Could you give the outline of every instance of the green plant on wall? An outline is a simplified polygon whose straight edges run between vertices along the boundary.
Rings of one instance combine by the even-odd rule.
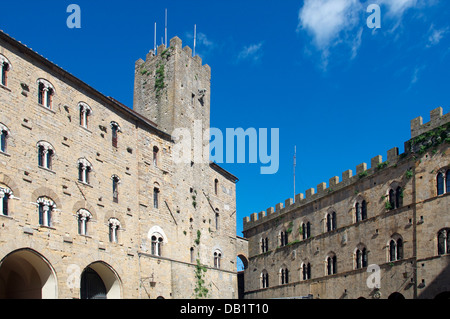
[[[207,298],[208,296],[209,290],[206,285],[206,282],[204,278],[205,274],[207,270],[206,266],[202,265],[200,261],[199,254],[199,249],[197,249],[197,256],[196,263],[194,271],[195,281],[194,295],[196,299],[203,298]],[[201,238],[201,231],[197,229],[197,237],[194,241],[195,245],[199,246]]]
[[[155,81],[155,90],[157,99],[159,99],[161,97],[162,91],[165,87],[165,67],[163,62],[159,62],[159,64],[157,65]]]

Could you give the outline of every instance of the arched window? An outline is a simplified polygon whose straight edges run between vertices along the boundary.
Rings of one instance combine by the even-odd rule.
[[[41,105],[50,109],[52,108],[53,98],[55,92],[54,88],[51,83],[44,79],[40,79],[36,82],[38,82],[38,103]]]
[[[215,210],[215,224],[216,230],[219,230],[219,225],[220,217],[219,210],[217,207]]]
[[[0,151],[4,153],[7,153],[7,140],[9,136],[10,135],[9,130],[4,124],[0,123]]]
[[[280,283],[281,285],[290,283],[289,282],[289,271],[287,267],[285,266],[284,266],[280,269],[279,273],[280,277]]]
[[[444,175],[441,171],[437,176],[437,195],[440,195],[444,194]]]
[[[337,258],[335,254],[334,253],[330,253],[327,258],[326,261],[326,263],[327,275],[337,274]]]
[[[367,250],[365,246],[361,245],[358,246],[355,252],[355,269],[360,269],[368,266]]]
[[[117,175],[113,175],[111,179],[112,179],[112,184],[113,198],[113,202],[118,203],[119,189],[120,180],[118,176]]]
[[[222,254],[220,250],[215,250],[214,253],[214,267],[219,269],[221,266],[221,262]]]
[[[4,216],[8,216],[9,214],[9,201],[10,199],[13,195],[12,191],[8,187],[0,185],[0,214]]]
[[[448,170],[447,170],[445,179],[446,181],[446,192],[449,193],[450,193],[450,169]]]
[[[395,195],[395,201],[396,207],[394,208],[400,208],[403,204],[403,190],[400,186],[396,188]]]
[[[112,137],[112,146],[116,148],[118,147],[118,134],[121,130],[121,129],[118,123],[114,122],[111,122],[110,125],[111,125]]]
[[[308,239],[311,235],[311,225],[309,221],[305,223],[302,223],[301,229],[302,231],[302,236],[303,240]]]
[[[269,276],[268,272],[264,269],[261,273],[260,278],[260,288],[264,289],[269,287]]]
[[[286,230],[282,230],[279,235],[280,239],[280,247],[286,246],[288,243],[288,234]]]
[[[51,227],[52,225],[52,213],[55,208],[56,208],[56,204],[50,198],[44,197],[39,197],[37,201],[38,206],[39,220],[39,225],[47,227]]]
[[[158,160],[159,148],[156,146],[154,146],[153,149],[153,163],[156,168],[158,165]]]
[[[88,210],[84,209],[80,209],[77,213],[78,225],[78,234],[81,235],[87,235],[88,233],[88,229],[87,225],[90,220],[91,220],[92,216],[92,215]]]
[[[79,112],[79,120],[80,126],[81,126],[87,129],[88,127],[89,117],[92,113],[92,111],[91,107],[87,104],[83,102],[81,102],[78,104]]]
[[[157,256],[162,256],[162,248],[163,242],[164,240],[162,235],[158,233],[154,233],[151,237],[151,254]]]
[[[78,167],[78,180],[83,183],[88,184],[90,183],[90,174],[92,170],[92,166],[91,163],[84,158],[80,158],[77,163]]]
[[[438,233],[438,255],[449,254],[450,252],[450,228],[443,228],[445,229],[441,229]]]
[[[11,65],[8,59],[2,55],[0,55],[0,73],[1,77],[0,80],[0,84],[4,86],[7,86],[8,82],[8,72],[10,71],[11,67]]]
[[[112,243],[118,243],[118,231],[120,228],[121,224],[119,220],[115,218],[110,218],[108,223],[109,231],[109,241]]]
[[[358,222],[367,219],[367,202],[363,199],[359,199],[355,204],[355,221]]]
[[[214,191],[216,196],[218,195],[218,191],[219,183],[218,179],[215,179],[214,184]]]
[[[303,280],[307,280],[311,279],[311,266],[309,262],[307,263],[303,263],[301,268],[302,270],[302,278]]]
[[[336,212],[333,211],[333,212],[328,213],[326,217],[326,231],[329,232],[336,229],[337,224],[336,221]]]
[[[401,236],[397,235],[397,234],[393,236],[389,242],[389,261],[391,262],[403,259],[403,241],[401,237]]]
[[[38,166],[44,168],[51,170],[52,168],[53,161],[53,157],[55,153],[55,151],[53,147],[50,143],[44,141],[40,141],[37,145],[38,149]]]
[[[153,190],[153,205],[155,209],[158,209],[159,205],[159,195],[160,191],[159,188],[155,187]]]

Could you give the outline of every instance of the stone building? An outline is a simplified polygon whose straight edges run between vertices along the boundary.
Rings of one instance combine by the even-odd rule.
[[[342,173],[342,181],[337,176],[330,179],[328,184],[322,183],[295,197],[259,213],[244,218],[244,237],[248,239],[249,264],[244,273],[245,283],[245,298],[318,298],[327,299],[350,298],[450,298],[450,160],[450,113],[444,115],[442,107],[431,111],[430,122],[423,124],[422,116],[411,121],[411,139],[405,142],[405,153],[399,154],[398,148],[389,149],[386,160],[379,155],[371,159],[371,168],[365,162],[357,166],[355,176],[351,170]]]
[[[236,256],[245,253],[247,241],[236,236],[236,177],[215,164],[194,155],[189,162],[175,163],[176,142],[172,135],[173,129],[184,128],[196,135],[193,124],[200,125],[200,134],[209,127],[211,70],[175,37],[167,49],[163,45],[136,63],[135,98],[133,110],[101,93],[6,34],[0,31],[0,60],[1,74],[0,97],[0,198],[0,298],[238,298]]]

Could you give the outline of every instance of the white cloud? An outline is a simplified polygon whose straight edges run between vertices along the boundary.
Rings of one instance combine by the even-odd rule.
[[[427,47],[431,47],[435,45],[439,44],[439,43],[447,32],[448,32],[449,28],[448,27],[440,29],[435,29],[434,26],[435,25],[431,25],[428,38],[427,41]]]
[[[406,10],[413,7],[416,7],[418,3],[418,0],[378,0],[378,4],[385,4],[388,9],[387,14],[391,16],[400,17],[401,17]]]
[[[319,49],[324,50],[339,42],[341,32],[351,30],[359,23],[359,15],[362,11],[361,3],[357,0],[305,0],[304,4],[299,13],[299,23],[297,31],[303,29],[313,36],[314,43]]]
[[[196,35],[196,40],[195,53],[201,57],[204,58],[210,54],[217,47],[215,43],[209,39],[205,33],[199,32]],[[194,36],[192,31],[192,33],[186,33],[186,37],[189,41],[194,41]],[[191,46],[190,44],[191,49],[194,49],[193,42]]]
[[[251,46],[245,46],[239,53],[237,57],[238,60],[250,60],[254,62],[258,62],[261,59],[263,52],[262,53],[263,42],[258,42],[260,43],[249,45]]]

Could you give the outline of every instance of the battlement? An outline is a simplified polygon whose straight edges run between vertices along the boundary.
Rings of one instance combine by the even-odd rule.
[[[411,141],[418,136],[424,133],[442,126],[450,121],[450,113],[443,115],[443,111],[441,107],[431,111],[431,118],[430,123],[422,124],[422,116],[411,121],[411,140],[405,142],[405,153],[400,155],[398,146],[387,151],[387,157],[385,162],[380,154],[371,159],[371,167],[367,168],[367,163],[362,163],[356,166],[355,171],[357,175],[353,175],[353,170],[347,170],[341,173],[342,180],[337,176],[330,178],[328,184],[325,182],[320,183],[315,188],[311,188],[305,191],[305,194],[301,193],[295,195],[295,202],[292,198],[286,199],[284,203],[278,203],[274,208],[270,207],[265,211],[258,213],[254,213],[243,219],[244,231],[277,217],[282,214],[309,203],[350,185],[387,167],[395,166],[399,160],[414,152],[416,147],[411,147]]]
[[[412,139],[422,134],[427,131],[431,130],[444,124],[450,121],[450,113],[443,115],[443,110],[442,106],[430,111],[430,121],[424,124],[423,122],[423,118],[420,116],[412,120],[411,121],[411,139]]]
[[[202,58],[197,55],[193,56],[192,49],[188,46],[182,47],[182,41],[179,37],[175,36],[170,40],[168,48],[163,44],[157,47],[156,52],[152,49],[146,56],[146,61],[139,59],[136,63],[136,68],[148,61],[152,61],[158,58],[165,58],[169,57],[174,51],[180,54],[184,53],[184,57],[192,59],[196,66],[201,67],[210,74],[212,70],[208,64],[202,64]]]

